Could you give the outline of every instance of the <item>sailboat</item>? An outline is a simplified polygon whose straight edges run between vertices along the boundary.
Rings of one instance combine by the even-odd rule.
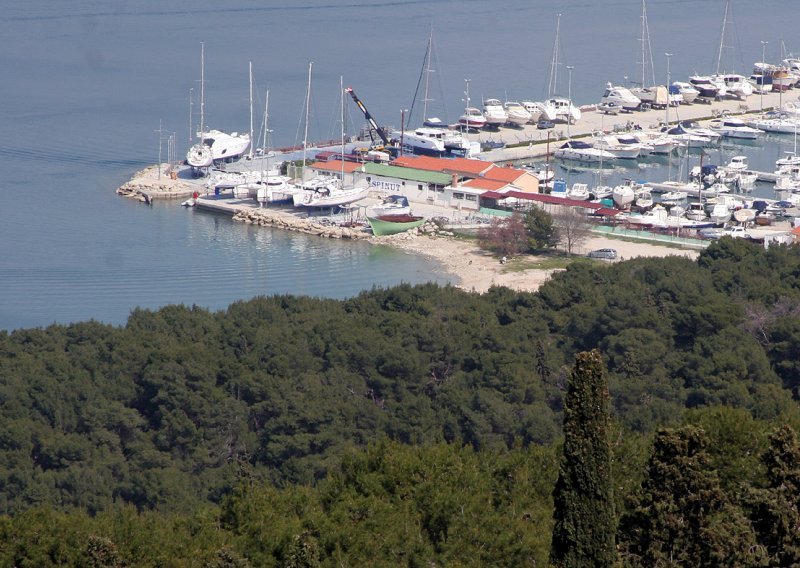
[[[393,132],[393,137],[403,140],[403,145],[408,147],[414,154],[429,154],[437,156],[444,154],[452,154],[460,156],[465,156],[470,154],[468,146],[460,130],[451,130],[441,118],[429,115],[429,103],[434,100],[430,97],[430,77],[436,71],[433,67],[435,55],[433,39],[433,28],[431,27],[420,76],[409,113],[410,121],[414,117],[419,91],[424,82],[422,101],[422,126],[416,128],[412,131]]]
[[[341,109],[340,113],[341,131],[341,169],[339,178],[328,176],[315,178],[307,182],[302,183],[299,191],[293,194],[293,203],[295,207],[319,208],[326,207],[335,207],[349,204],[365,198],[369,192],[369,186],[365,184],[345,186],[344,157],[345,153],[344,132],[344,98],[345,90],[343,86],[343,81],[340,77]],[[307,93],[306,110],[308,114],[308,104],[310,99],[311,67],[309,65],[309,87]]]
[[[745,76],[731,72],[728,73],[721,71],[724,49],[731,46],[725,46],[728,25],[732,23],[732,13],[731,0],[726,0],[721,35],[716,73],[709,78],[716,83],[724,85],[726,93],[730,96],[743,99],[755,92],[753,86]]]
[[[555,39],[548,86],[548,99],[543,102],[541,106],[542,117],[550,121],[559,120],[563,120],[569,123],[576,123],[581,117],[581,113],[580,109],[573,105],[571,99],[556,95],[557,88],[558,68],[560,64],[558,60],[560,21],[561,14],[558,13]]]
[[[665,86],[655,84],[655,76],[647,15],[646,0],[642,0],[642,35],[640,39],[641,43],[641,82],[640,86],[630,89],[631,93],[643,103],[653,106],[665,106],[669,104],[669,92]],[[651,74],[649,78],[647,76],[647,67],[649,63]],[[645,85],[648,80],[650,86]]]
[[[199,141],[192,146],[187,153],[186,160],[188,164],[194,168],[208,168],[216,162],[224,161],[229,162],[239,158],[250,148],[250,135],[234,132],[230,134],[217,130],[205,130],[204,103],[204,43],[201,43],[200,127],[198,134]]]

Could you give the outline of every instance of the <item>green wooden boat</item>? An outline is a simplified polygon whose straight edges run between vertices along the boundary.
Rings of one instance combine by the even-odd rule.
[[[424,224],[424,217],[405,214],[387,214],[374,217],[366,217],[372,229],[374,235],[379,236],[386,236],[404,232]]]

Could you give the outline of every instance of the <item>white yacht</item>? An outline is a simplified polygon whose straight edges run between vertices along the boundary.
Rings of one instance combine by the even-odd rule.
[[[504,108],[507,114],[507,123],[520,127],[530,122],[532,114],[520,103],[515,101],[509,101],[504,104]]]
[[[640,106],[642,101],[627,88],[623,86],[615,86],[608,82],[601,100],[601,104],[613,104],[625,110],[635,110]]]
[[[765,132],[760,129],[749,126],[742,120],[736,117],[725,117],[710,121],[709,128],[725,137],[731,138],[748,139],[752,140],[757,138]]]
[[[566,142],[559,148],[554,151],[555,158],[588,162],[600,162],[604,160],[614,160],[615,156],[611,153],[601,149],[595,148],[591,145],[581,140],[571,140]]]
[[[439,156],[443,155],[446,151],[445,144],[445,140],[447,132],[443,129],[422,126],[412,131],[393,131],[391,135],[393,140],[402,145],[404,152],[422,155]]]
[[[668,155],[678,148],[682,147],[681,142],[660,132],[644,131],[634,131],[628,134],[643,144],[652,147],[651,153],[655,154]]]
[[[581,110],[568,99],[564,97],[553,97],[548,99],[543,103],[542,110],[542,114],[546,119],[551,121],[560,120],[573,124],[581,119]]]
[[[637,144],[620,143],[616,136],[595,132],[593,135],[594,142],[592,147],[603,150],[611,154],[616,158],[623,159],[637,159],[641,152],[641,147]]]
[[[484,108],[483,113],[487,126],[498,127],[505,124],[508,120],[508,114],[500,101],[494,98],[484,100]]]
[[[682,102],[686,104],[692,104],[700,94],[699,90],[695,88],[691,83],[677,81],[672,83],[672,86],[676,88],[682,97]]]
[[[228,134],[218,130],[210,130],[199,134],[201,141],[191,147],[187,154],[186,160],[189,165],[198,168],[211,166],[214,162],[230,162],[239,158],[249,149],[250,143],[249,135],[235,132]]]
[[[525,100],[521,102],[524,109],[528,111],[531,116],[530,123],[534,124],[537,123],[542,116],[543,103]]]
[[[731,73],[726,74],[714,75],[709,78],[717,84],[722,84],[725,88],[725,92],[720,94],[720,96],[729,96],[744,99],[754,93],[753,85],[749,82],[747,78],[742,75]]]

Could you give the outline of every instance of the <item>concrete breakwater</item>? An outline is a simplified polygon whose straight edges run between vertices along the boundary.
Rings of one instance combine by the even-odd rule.
[[[119,195],[135,199],[145,202],[149,202],[153,199],[174,199],[190,197],[195,191],[203,190],[201,185],[189,182],[178,175],[178,170],[173,170],[169,164],[156,164],[147,167],[135,173],[129,181],[125,183],[115,191]]]

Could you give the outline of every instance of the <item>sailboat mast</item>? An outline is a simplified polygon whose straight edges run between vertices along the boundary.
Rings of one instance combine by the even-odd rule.
[[[201,42],[201,69],[200,92],[200,138],[201,144],[204,134],[204,42]]]
[[[716,73],[718,75],[720,74],[720,70],[724,45],[730,5],[730,0],[726,0],[720,40],[720,45],[718,55],[718,60],[717,64]]]
[[[548,96],[553,97],[557,89],[558,65],[559,34],[560,30],[560,20],[561,16],[560,12],[557,16],[557,21],[555,39],[551,64],[549,81],[548,86]]]
[[[427,108],[429,100],[429,82],[431,70],[432,40],[432,25],[431,28],[428,45],[426,56],[425,83],[425,94],[423,100],[423,121],[428,120],[428,115]]]
[[[252,160],[254,153],[254,147],[253,143],[254,139],[253,116],[253,85],[252,64],[252,60],[249,63],[249,101],[250,123],[250,146],[249,155]]]
[[[306,163],[306,155],[308,139],[308,123],[311,88],[311,83],[313,62],[309,62],[308,73],[307,89],[305,105],[306,109],[306,113],[304,130],[303,151],[303,158],[302,162],[303,166],[303,172],[304,174]]]
[[[340,115],[341,137],[341,182],[340,187],[344,189],[344,164],[345,146],[344,123],[344,95],[345,93],[343,85],[343,76],[340,75]],[[401,132],[402,130],[402,124],[401,126]]]

